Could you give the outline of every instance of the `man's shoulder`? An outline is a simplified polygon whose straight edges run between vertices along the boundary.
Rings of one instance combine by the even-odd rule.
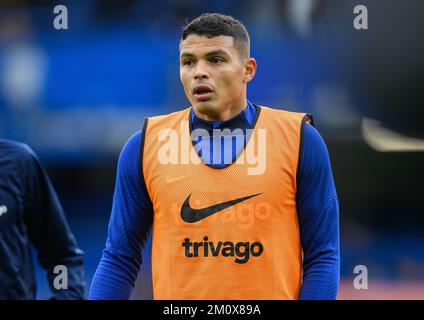
[[[20,142],[11,140],[1,139],[0,140],[0,155],[3,155],[11,158],[30,159],[34,158],[36,156],[34,152],[27,144]]]
[[[293,115],[298,114],[303,114],[306,112],[303,112],[294,108],[286,107],[277,107],[265,105],[256,105],[258,106],[263,110],[270,111],[268,112],[273,112],[283,114]]]
[[[268,115],[268,118],[276,120],[281,119],[292,120],[295,122],[299,122],[299,120],[303,120],[306,116],[310,117],[308,113],[297,110],[292,110],[289,108],[280,108],[272,107],[268,106],[258,105],[261,109],[261,113]]]

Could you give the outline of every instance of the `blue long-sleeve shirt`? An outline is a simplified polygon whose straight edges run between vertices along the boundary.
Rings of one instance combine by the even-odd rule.
[[[309,124],[305,124],[303,131],[303,145],[300,158],[297,197],[297,205],[299,220],[301,241],[304,254],[303,263],[303,280],[299,299],[335,299],[338,291],[340,262],[339,247],[339,207],[328,152],[325,144],[317,130]],[[92,282],[90,299],[129,299],[141,264],[141,251],[151,229],[153,212],[152,205],[140,172],[140,154],[141,130],[130,138],[125,145],[119,158],[113,204],[106,247]],[[215,128],[244,129],[251,128],[257,111],[249,101],[247,107],[237,116],[227,121],[219,122],[210,122],[198,118],[192,110],[191,115],[191,129],[202,128],[210,131]],[[210,161],[213,161],[213,149],[211,145]],[[235,150],[224,146],[223,150]],[[219,164],[212,164],[216,167],[223,166]],[[224,155],[220,159],[223,164]]]
[[[12,141],[0,140],[0,300],[7,299],[36,299],[36,285],[30,243],[36,248],[40,265],[46,270],[47,279],[51,290],[53,294],[52,299],[83,299],[85,283],[84,276],[83,253],[79,248],[67,222],[59,200],[46,172],[34,152],[26,145]],[[55,267],[63,264],[67,269],[67,280],[68,287],[60,289],[54,286],[55,278],[59,276],[65,276],[62,268],[55,272]]]

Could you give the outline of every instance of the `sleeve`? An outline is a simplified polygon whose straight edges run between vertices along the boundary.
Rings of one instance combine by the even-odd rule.
[[[130,298],[141,264],[142,249],[147,239],[152,225],[153,215],[152,203],[146,189],[140,168],[140,150],[142,150],[143,138],[139,131],[127,141],[119,157],[113,202],[108,231],[108,236],[103,254],[93,279],[89,299],[94,300],[102,300],[106,299],[121,300]]]
[[[305,123],[303,131],[303,146],[299,166],[297,202],[301,236],[301,241],[303,249],[303,281],[299,299],[315,300],[336,299],[338,290],[340,274],[339,205],[333,177],[329,155],[325,144],[320,134],[312,125]]]
[[[27,146],[27,156],[22,160],[25,162],[24,167],[27,171],[24,216],[25,223],[28,229],[29,239],[37,251],[38,260],[40,264],[47,272],[47,279],[53,295],[51,299],[83,299],[85,286],[84,277],[83,252],[79,249],[76,241],[68,224],[63,210],[57,195],[52,185],[46,172],[34,152]],[[61,288],[55,289],[55,279]],[[66,269],[62,267],[55,269],[58,266],[64,266]]]

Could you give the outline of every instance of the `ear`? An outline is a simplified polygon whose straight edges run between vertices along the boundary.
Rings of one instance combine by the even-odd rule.
[[[253,58],[249,58],[244,60],[244,77],[243,82],[246,83],[252,80],[254,77],[256,73],[257,65],[256,60]]]

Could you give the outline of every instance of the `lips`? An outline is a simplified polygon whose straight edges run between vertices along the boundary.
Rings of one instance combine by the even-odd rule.
[[[202,85],[197,85],[193,87],[193,94],[195,98],[199,101],[204,101],[210,99],[212,95],[213,91],[211,87],[207,85],[201,84]]]

